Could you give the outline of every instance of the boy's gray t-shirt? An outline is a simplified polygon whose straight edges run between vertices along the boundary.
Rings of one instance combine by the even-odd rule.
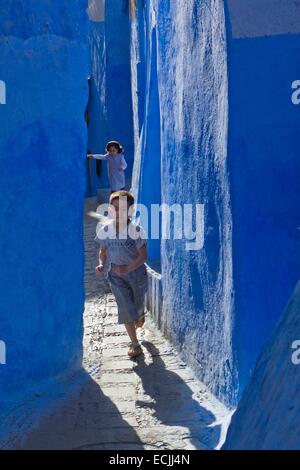
[[[122,265],[130,265],[139,255],[138,249],[145,245],[147,246],[147,240],[146,235],[143,229],[139,224],[132,222],[129,225],[129,229],[127,232],[126,230],[114,237],[110,237],[109,234],[115,234],[114,227],[114,221],[110,221],[100,228],[97,232],[97,235],[94,240],[102,247],[108,249],[108,260],[109,264]]]

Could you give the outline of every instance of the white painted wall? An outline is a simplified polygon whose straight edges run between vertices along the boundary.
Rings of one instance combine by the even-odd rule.
[[[234,38],[268,36],[279,35],[293,33],[295,34],[300,33],[300,0],[228,0],[228,5],[232,28],[232,33]]]

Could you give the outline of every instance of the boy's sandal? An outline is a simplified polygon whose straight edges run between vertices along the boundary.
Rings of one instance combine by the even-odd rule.
[[[143,352],[143,351],[140,345],[138,345],[134,346],[132,343],[128,352],[128,356],[132,358],[132,357],[136,357],[142,354]]]
[[[135,325],[136,329],[138,328],[142,328],[144,326],[145,320],[145,313],[143,313],[139,318],[136,322],[135,320]]]

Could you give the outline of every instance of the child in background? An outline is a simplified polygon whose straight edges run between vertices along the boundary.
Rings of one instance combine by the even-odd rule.
[[[134,198],[132,194],[126,191],[119,191],[112,194],[109,201],[111,220],[99,229],[95,239],[100,245],[99,259],[100,263],[96,268],[96,273],[98,274],[104,271],[106,263],[109,263],[108,279],[112,292],[115,297],[118,309],[118,324],[124,324],[131,341],[130,349],[127,354],[132,358],[138,356],[143,353],[142,349],[137,338],[136,329],[143,326],[145,319],[144,307],[148,283],[145,262],[147,258],[147,240],[142,228],[138,224],[131,222],[129,214],[130,210],[134,204]]]
[[[107,154],[87,154],[88,158],[90,158],[107,161],[108,175],[109,180],[110,184],[111,192],[112,193],[116,191],[125,189],[125,169],[127,168],[127,164],[124,157],[123,148],[118,141],[112,141],[107,144],[106,149]]]

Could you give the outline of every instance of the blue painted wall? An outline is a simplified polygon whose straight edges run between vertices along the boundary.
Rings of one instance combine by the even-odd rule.
[[[132,186],[139,200],[149,207],[152,202],[205,204],[205,243],[203,251],[187,252],[183,243],[176,241],[162,241],[160,247],[150,242],[150,255],[161,260],[163,301],[159,322],[163,330],[183,353],[200,378],[220,397],[228,403],[235,403],[248,382],[261,347],[270,335],[299,276],[300,260],[299,227],[299,191],[300,169],[298,144],[299,108],[292,104],[292,82],[300,78],[299,61],[299,5],[290,0],[284,3],[273,0],[265,2],[263,12],[259,0],[198,1],[180,2],[153,0],[146,2],[139,0],[132,24],[132,73],[135,149],[135,162]]]
[[[106,77],[106,54],[105,31],[105,21],[93,21],[91,20],[89,24],[89,39],[91,58],[91,75],[89,83],[89,100],[87,108],[89,117],[88,132],[88,151],[96,153],[104,153],[105,144],[108,140],[107,123],[107,113],[106,92],[107,88]],[[91,197],[97,195],[97,189],[101,187],[108,187],[106,165],[103,161],[97,164],[101,166],[101,173],[97,175],[96,167],[97,163],[91,160],[87,160],[87,188],[86,195]]]
[[[264,23],[257,10],[244,22],[245,10],[232,0],[227,11],[229,90],[229,159],[233,221],[233,256],[236,320],[234,335],[234,344],[237,349],[241,391],[247,383],[263,344],[270,335],[299,277],[300,267],[300,231],[299,189],[300,173],[299,144],[298,140],[300,108],[291,103],[291,83],[300,77],[300,66],[297,58],[300,52],[300,35],[283,33],[293,26],[290,11],[289,1],[279,12],[279,4],[268,5],[268,20]],[[293,16],[299,14],[298,6]],[[271,34],[280,30],[282,34]]]
[[[131,89],[130,50],[130,27],[129,4],[128,0],[115,0],[111,1],[95,0],[96,4],[104,4],[103,17],[97,18],[90,16],[90,32],[89,39],[91,50],[91,90],[88,108],[90,118],[88,148],[95,153],[104,153],[106,143],[110,140],[116,140],[122,143],[125,149],[125,155],[128,166],[126,173],[126,178],[130,187],[130,182],[133,164],[133,121]],[[109,187],[106,162],[102,162],[102,174],[99,178],[96,173],[96,161],[91,161],[89,165],[91,174],[92,186],[91,195],[95,195],[98,189]]]
[[[261,346],[269,336],[299,276],[300,263],[298,189],[300,173],[297,136],[300,108],[291,103],[292,82],[300,78],[299,64],[300,40],[296,24],[290,24],[299,8],[293,1],[294,15],[283,16],[292,4],[289,0],[285,9],[272,9],[271,20],[259,22],[259,28],[251,28],[250,1],[192,0],[183,3],[171,0],[138,0],[136,13],[132,7],[131,46],[128,2],[121,0],[107,1],[103,18],[92,20],[89,29],[85,1],[52,0],[5,1],[0,4],[0,80],[6,84],[6,104],[0,104],[0,179],[3,196],[0,205],[1,230],[0,312],[1,338],[7,345],[7,365],[1,365],[0,386],[2,403],[22,387],[22,391],[65,370],[79,366],[81,358],[83,291],[82,202],[87,190],[85,150],[102,152],[107,139],[115,138],[124,144],[130,173],[133,162],[133,141],[135,148],[132,187],[139,201],[150,207],[151,203],[205,204],[205,244],[202,250],[187,252],[184,241],[149,241],[150,258],[161,263],[162,281],[161,327],[182,352],[199,377],[225,402],[233,403],[248,381]],[[91,162],[92,192],[108,185],[105,164],[101,180],[95,177],[95,162]],[[89,140],[84,118],[89,95]]]
[[[300,343],[299,337],[300,323],[300,283],[299,281],[271,337],[267,342],[260,355],[250,381],[231,421],[224,447],[227,450],[300,450],[300,445],[299,437],[300,433],[299,399],[300,393]]]
[[[157,58],[157,33],[156,26],[150,27],[150,3],[140,2],[137,7],[134,25],[134,31],[132,49],[132,59],[134,63],[135,76],[132,83],[136,86],[132,93],[134,97],[133,104],[135,111],[135,131],[136,153],[136,167],[132,183],[132,187],[139,203],[143,204],[148,210],[147,214],[142,214],[141,222],[145,228],[148,222],[150,230],[152,221],[151,216],[151,204],[161,204],[161,139],[160,106],[158,83]],[[161,257],[160,248],[161,243],[159,238],[153,240],[149,235],[148,250],[149,262],[160,262]]]
[[[149,205],[153,203],[205,204],[205,246],[203,250],[189,251],[185,249],[186,240],[162,240],[160,248],[150,243],[150,256],[155,256],[161,260],[163,302],[159,322],[163,331],[177,346],[201,379],[219,396],[227,402],[234,402],[236,377],[232,344],[232,276],[231,253],[231,217],[226,159],[227,155],[227,85],[226,36],[223,3],[219,1],[203,2],[195,1],[185,2],[152,0],[148,2],[137,1],[138,9],[132,24],[132,60],[136,159],[133,176],[133,188],[139,201]],[[145,83],[141,83],[141,72],[145,67]],[[142,105],[145,111],[141,117]]]
[[[85,159],[87,134],[84,113],[88,97],[89,58],[87,44],[87,3],[83,0],[74,0],[71,5],[68,0],[2,0],[0,7],[0,79],[5,81],[7,88],[6,105],[0,105],[0,183],[2,194],[0,205],[0,255],[1,259],[0,282],[0,335],[7,348],[7,365],[0,365],[1,414],[12,400],[16,406],[16,393],[20,399],[31,387],[35,387],[61,373],[81,366],[82,318],[84,303],[83,276],[83,200],[85,189]]]

